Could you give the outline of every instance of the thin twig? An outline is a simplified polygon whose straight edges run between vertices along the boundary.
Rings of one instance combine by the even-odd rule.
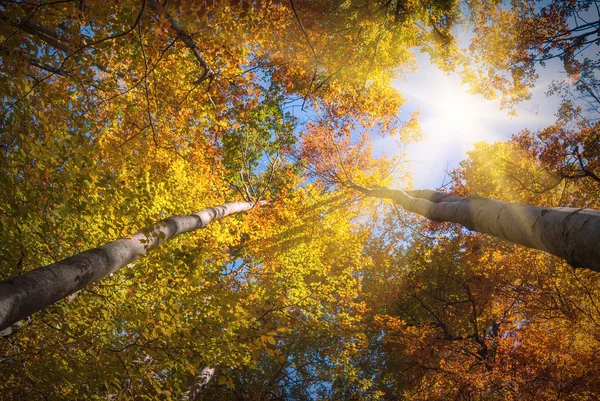
[[[139,39],[142,53],[144,62],[145,72],[144,76],[145,84],[145,90],[146,106],[149,123],[152,132],[154,144],[158,147],[157,136],[153,122],[151,110],[151,106],[149,94],[148,73],[148,68],[147,59],[144,47],[142,34],[141,30],[141,26],[138,26]]]

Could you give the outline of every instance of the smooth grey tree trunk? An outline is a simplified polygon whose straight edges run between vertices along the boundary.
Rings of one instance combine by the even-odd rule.
[[[213,376],[215,371],[214,367],[206,367],[196,376],[195,376],[189,390],[180,398],[180,401],[198,401],[199,397],[206,386]]]
[[[10,279],[0,282],[0,332],[16,322],[56,302],[131,263],[150,249],[179,234],[203,228],[211,222],[219,218],[251,209],[255,204],[251,202],[236,202],[209,208],[191,215],[181,216],[174,216],[139,231],[127,238],[122,238],[99,247],[85,251],[63,260]]]
[[[552,207],[542,207],[506,202],[474,196],[463,197],[446,194],[430,190],[417,190],[409,191],[397,190],[381,187],[371,189],[351,184],[350,187],[372,197],[390,199],[407,211],[415,213],[434,221],[459,223],[470,230],[492,235],[501,239],[528,247],[544,251],[562,258],[574,267],[581,267],[600,272],[600,211],[582,208]]]

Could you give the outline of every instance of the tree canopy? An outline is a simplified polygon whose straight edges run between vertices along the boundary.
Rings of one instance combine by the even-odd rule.
[[[321,0],[229,0],[127,0],[116,2],[89,0],[0,0],[0,289],[0,314],[12,308],[11,288],[21,284],[25,312],[0,323],[8,326],[0,339],[0,398],[10,400],[246,399],[467,400],[594,400],[600,395],[600,292],[598,219],[567,225],[583,215],[600,216],[600,167],[598,54],[600,3],[591,1]],[[421,138],[417,112],[405,119],[398,117],[405,99],[391,83],[413,71],[422,52],[441,70],[459,74],[473,92],[499,98],[509,110],[528,97],[545,62],[560,59],[567,77],[552,84],[548,93],[563,100],[555,123],[539,131],[522,131],[503,142],[475,144],[465,160],[451,172],[452,184],[436,192],[414,191],[401,154],[379,154],[374,141],[389,136],[403,146]],[[564,212],[556,245],[577,244],[562,253],[516,240],[503,228],[489,236],[478,219],[486,199],[537,208],[535,223]],[[474,213],[472,224],[413,210],[399,198],[410,195],[438,205],[452,199]],[[101,268],[93,258],[123,244],[134,246],[127,258]],[[68,275],[56,267],[76,261]],[[552,219],[540,234],[551,233]]]

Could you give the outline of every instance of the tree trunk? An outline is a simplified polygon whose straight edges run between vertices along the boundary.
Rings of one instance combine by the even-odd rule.
[[[600,211],[590,209],[559,207],[542,207],[506,202],[474,196],[464,197],[451,195],[429,190],[417,190],[411,191],[395,190],[383,187],[371,189],[355,185],[348,185],[352,188],[372,197],[391,199],[405,210],[421,215],[433,221],[450,222],[461,224],[470,230],[492,235],[507,241],[547,252],[566,260],[572,267],[582,267],[600,272]]]
[[[198,375],[194,377],[193,382],[189,389],[180,399],[180,401],[195,401],[199,400],[200,395],[208,383],[214,375],[215,369],[211,367],[204,367]]]
[[[63,260],[16,277],[0,282],[0,332],[14,323],[56,302],[131,263],[150,249],[179,234],[199,229],[219,218],[251,209],[256,204],[249,202],[236,202],[209,208],[188,216],[174,216],[139,231],[127,238],[122,238],[99,247],[88,250]]]

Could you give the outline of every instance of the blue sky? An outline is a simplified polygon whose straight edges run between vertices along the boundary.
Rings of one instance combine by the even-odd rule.
[[[406,97],[406,102],[402,108],[401,118],[408,120],[410,111],[421,110],[420,121],[422,130],[425,136],[422,141],[407,146],[404,150],[406,154],[405,160],[414,177],[414,189],[434,189],[442,185],[446,169],[458,168],[458,163],[466,157],[466,152],[472,148],[474,143],[482,141],[491,142],[504,140],[523,129],[537,130],[553,123],[559,102],[557,97],[547,97],[545,93],[551,80],[563,80],[567,76],[561,72],[563,69],[560,60],[553,60],[538,71],[540,76],[532,93],[532,99],[519,105],[517,117],[510,117],[507,110],[500,110],[499,101],[489,101],[478,95],[467,94],[468,87],[462,86],[460,78],[455,74],[447,75],[429,64],[428,56],[423,55],[418,58],[419,70],[392,84]],[[403,149],[398,149],[392,139],[386,138],[378,141],[376,148],[380,151],[402,153]]]

